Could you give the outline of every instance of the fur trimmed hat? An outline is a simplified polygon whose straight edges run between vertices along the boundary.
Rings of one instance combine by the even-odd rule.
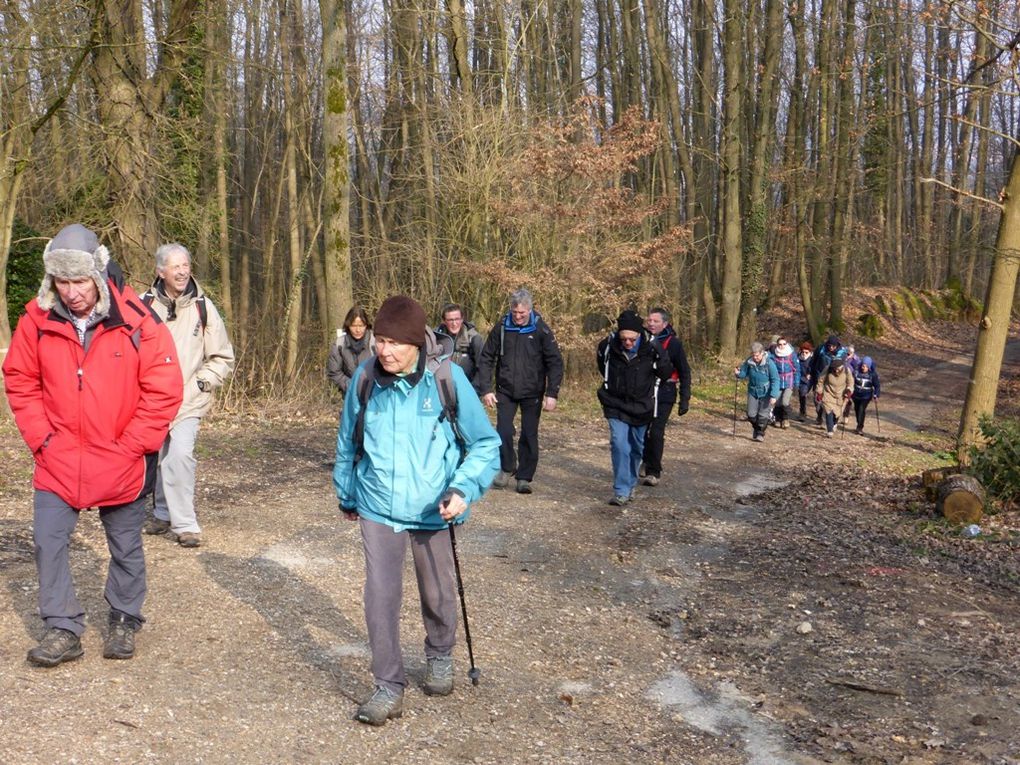
[[[60,300],[53,280],[57,278],[75,280],[91,277],[98,289],[97,314],[107,315],[110,308],[110,295],[106,280],[106,268],[109,261],[108,249],[99,243],[97,235],[81,224],[74,223],[65,227],[46,245],[43,255],[45,273],[37,297],[38,305],[44,310],[51,310]]]

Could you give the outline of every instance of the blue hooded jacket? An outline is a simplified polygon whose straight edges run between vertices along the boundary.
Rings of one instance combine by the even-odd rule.
[[[500,439],[462,369],[454,363],[450,369],[457,394],[457,424],[466,448],[463,456],[449,422],[445,419],[435,375],[419,360],[419,375],[407,375],[382,384],[378,376],[366,405],[362,458],[355,463],[354,432],[361,404],[358,395],[346,395],[338,434],[333,481],[341,507],[355,509],[360,516],[392,527],[395,531],[443,529],[448,525],[439,514],[439,503],[451,489],[461,494],[469,506],[483,495],[498,471]],[[352,378],[349,390],[356,391],[366,365],[378,363],[374,357],[360,364]],[[438,353],[437,347],[426,345],[421,355]],[[469,510],[456,519],[459,524],[468,518]]]
[[[748,380],[748,395],[757,398],[778,398],[780,390],[779,375],[775,363],[767,353],[761,364],[755,364],[753,357],[745,360],[739,369],[736,377]]]

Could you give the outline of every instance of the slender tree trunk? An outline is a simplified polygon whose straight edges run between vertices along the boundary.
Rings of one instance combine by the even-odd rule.
[[[320,0],[320,13],[323,27],[322,50],[324,109],[322,136],[324,157],[323,204],[325,303],[322,307],[324,331],[328,334],[342,325],[345,312],[353,302],[349,220],[350,214],[349,152],[347,139],[348,117],[347,37],[346,18],[343,0]],[[362,169],[367,171],[367,163],[363,163]]]
[[[985,296],[983,317],[980,323],[973,367],[964,403],[958,436],[958,457],[961,462],[967,461],[969,447],[977,443],[979,436],[978,427],[981,417],[994,415],[998,387],[1005,345],[1008,335],[1012,308],[1020,265],[1020,153],[1014,153],[1010,174],[1003,196],[1002,210],[995,247],[995,257]]]
[[[740,122],[742,107],[742,10],[739,0],[728,0],[724,5],[724,36],[723,47],[725,82],[721,159],[722,163],[722,272],[722,295],[719,332],[720,358],[727,361],[736,357],[741,292],[742,250],[741,186],[740,182],[741,160]]]

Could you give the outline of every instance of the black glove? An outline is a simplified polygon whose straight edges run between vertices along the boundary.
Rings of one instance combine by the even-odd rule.
[[[678,406],[677,413],[678,411],[678,416],[682,416],[686,414],[689,410],[689,402],[685,401],[681,401]]]

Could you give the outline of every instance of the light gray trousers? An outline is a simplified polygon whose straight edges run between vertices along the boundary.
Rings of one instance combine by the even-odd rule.
[[[85,612],[76,595],[70,567],[69,554],[70,539],[78,521],[79,513],[54,493],[35,490],[33,530],[36,565],[39,581],[39,613],[47,627],[68,630],[80,636],[85,632]],[[111,608],[143,622],[141,611],[146,592],[146,573],[141,531],[145,518],[145,497],[126,504],[100,508],[99,516],[105,530],[110,559],[104,597]]]
[[[184,418],[172,427],[160,451],[155,484],[155,499],[154,516],[161,520],[170,520],[171,530],[176,534],[188,532],[201,533],[197,519],[194,501],[197,461],[193,453],[201,418]]]
[[[366,564],[366,580],[364,592],[364,605],[375,684],[399,693],[407,685],[400,646],[399,627],[404,559],[410,542],[426,636],[424,646],[425,656],[431,658],[450,655],[454,646],[457,622],[457,594],[453,555],[449,530],[395,532],[391,527],[361,517],[360,521]]]

